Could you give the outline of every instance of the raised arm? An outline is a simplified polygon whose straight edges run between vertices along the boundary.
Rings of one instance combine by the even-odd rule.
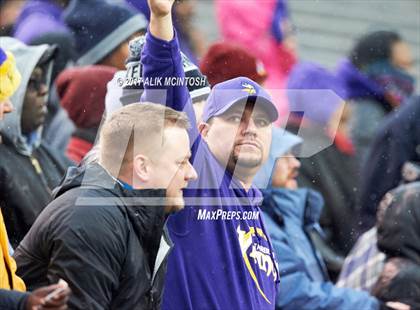
[[[185,80],[185,76],[181,54],[172,22],[171,10],[174,2],[173,0],[148,0],[149,6],[151,10],[150,24],[146,38],[146,42],[142,53],[143,77],[145,90],[141,101],[145,101],[163,104],[176,110],[186,112],[189,118],[191,125],[189,132],[191,146],[199,135],[198,130],[195,125],[196,121],[189,92]]]
[[[173,27],[172,16],[171,11],[173,6],[174,0],[148,0],[149,5],[151,13],[149,30],[152,35],[157,38],[163,40],[167,41],[171,41],[174,37],[174,32]]]

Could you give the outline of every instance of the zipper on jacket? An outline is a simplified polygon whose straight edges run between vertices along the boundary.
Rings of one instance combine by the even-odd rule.
[[[31,163],[39,177],[40,177],[42,183],[46,189],[49,194],[51,195],[52,193],[45,178],[43,171],[39,162],[35,157],[31,155],[30,157]]]
[[[157,275],[159,270],[163,263],[166,259],[169,254],[171,248],[171,244],[166,240],[165,235],[166,233],[164,229],[164,233],[162,235],[160,244],[157,255],[156,256],[153,273],[152,276],[152,280],[151,282],[153,287],[155,281],[156,275]]]

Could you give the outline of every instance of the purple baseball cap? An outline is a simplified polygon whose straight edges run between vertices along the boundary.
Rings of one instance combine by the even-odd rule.
[[[234,105],[238,103],[246,102],[248,98],[255,99],[255,104],[261,106],[267,113],[272,123],[278,118],[278,112],[272,101],[271,97],[265,89],[255,82],[245,77],[239,77],[218,84],[214,86],[208,98],[204,108],[202,118],[203,122],[207,122],[212,117],[221,115]]]

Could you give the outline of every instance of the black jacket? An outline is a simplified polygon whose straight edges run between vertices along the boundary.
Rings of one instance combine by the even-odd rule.
[[[416,96],[403,105],[400,109],[393,113],[385,120],[383,125],[380,129],[372,145],[363,169],[363,176],[361,180],[362,184],[360,194],[361,218],[364,228],[368,229],[374,225],[376,218],[376,212],[380,201],[387,192],[399,185],[402,180],[402,168],[405,162],[420,162],[420,96]]]
[[[420,182],[412,182],[414,183],[405,184],[390,192],[392,199],[391,203],[386,209],[383,219],[378,221],[377,226],[378,249],[387,255],[388,258],[395,257],[402,257],[407,259],[420,266]]]
[[[29,289],[34,289],[44,285],[56,283],[60,277],[68,282],[73,293],[69,302],[70,309],[156,309],[160,306],[167,256],[171,243],[164,228],[165,220],[164,208],[165,190],[126,190],[117,182],[97,163],[85,168],[70,168],[62,186],[56,190],[55,200],[46,207],[15,252],[15,257],[18,267],[17,274],[23,278]],[[145,206],[146,198],[152,198],[157,205]]]
[[[34,150],[30,156],[24,155],[17,152],[14,146],[3,136],[3,143],[0,143],[0,204],[4,217],[10,243],[15,248],[29,230],[36,218],[43,209],[51,200],[51,192],[54,187],[58,186],[70,162],[60,156],[57,152],[42,144]]]
[[[411,309],[420,309],[420,203],[420,182],[413,182],[399,187],[388,194],[392,197],[391,205],[387,206],[382,219],[377,222],[378,249],[387,255],[387,261],[380,277],[373,290],[374,294],[383,301],[397,301],[405,303],[411,306]]]

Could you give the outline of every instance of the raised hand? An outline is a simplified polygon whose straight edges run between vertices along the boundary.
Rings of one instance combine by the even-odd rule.
[[[171,10],[175,0],[148,0],[149,7],[151,12],[150,21],[150,31],[152,35],[160,39],[168,41],[172,40],[174,35]]]
[[[166,16],[171,13],[172,5],[173,7],[174,0],[148,0],[149,7],[152,15],[154,15],[154,17],[162,17]]]

